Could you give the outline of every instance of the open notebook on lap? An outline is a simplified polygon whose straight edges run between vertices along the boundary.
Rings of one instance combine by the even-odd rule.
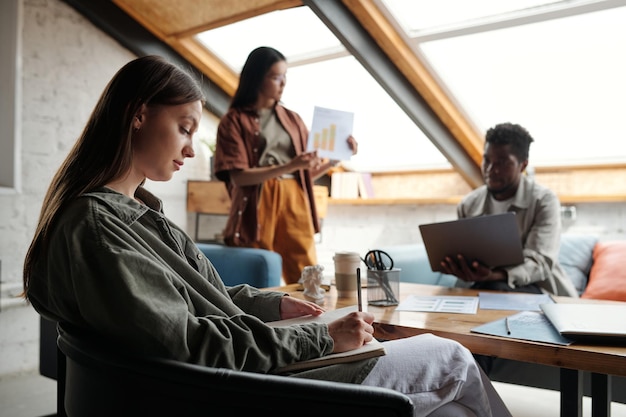
[[[561,335],[571,340],[592,343],[622,344],[626,343],[626,303],[614,304],[570,303],[553,303],[540,305],[545,315]]]
[[[520,235],[515,220],[515,214],[511,212],[507,213],[460,219],[451,221],[427,224],[423,224],[419,226],[432,271],[442,271],[440,263],[446,256],[454,257],[458,254],[463,255],[469,261],[476,260],[490,267],[498,267],[518,264],[524,261]]]

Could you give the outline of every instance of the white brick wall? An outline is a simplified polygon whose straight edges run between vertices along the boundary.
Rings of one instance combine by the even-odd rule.
[[[80,133],[105,85],[119,68],[135,56],[60,0],[23,1],[22,96],[22,192],[18,194],[0,194],[0,249],[2,292],[0,307],[0,374],[32,369],[38,367],[38,322],[32,309],[16,297],[21,287],[23,260],[34,231],[44,195],[52,177]],[[170,218],[183,226],[186,222],[186,174],[202,180],[208,177],[207,155],[196,145],[198,157],[195,161],[186,163],[185,167],[169,184],[151,183],[147,187],[163,198]],[[209,135],[214,134],[216,122],[208,120],[202,128]]]

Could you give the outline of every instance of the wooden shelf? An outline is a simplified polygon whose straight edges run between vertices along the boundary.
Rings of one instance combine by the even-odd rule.
[[[405,205],[430,204],[459,204],[461,197],[452,197],[443,197],[423,198],[419,199],[415,198],[372,198],[364,199],[360,198],[354,199],[337,199],[329,198],[329,205]]]
[[[204,214],[216,214],[225,215],[229,214],[231,203],[229,195],[224,182],[220,181],[212,181],[190,180],[187,183],[187,211]]]
[[[372,173],[372,182],[374,190],[374,198],[339,199],[329,198],[329,205],[408,205],[431,204],[458,204],[463,196],[469,193],[472,189],[454,169],[433,169],[433,170]],[[535,181],[553,190],[560,199],[561,204],[592,203],[607,203],[626,202],[626,164],[610,164],[580,167],[567,166],[551,167],[536,167],[535,172]]]
[[[447,198],[443,197],[423,198],[379,198],[363,199],[359,198],[355,199],[335,199],[331,198],[327,201],[329,205],[356,205],[365,206],[388,205],[407,205],[450,204],[457,205],[461,200],[462,196],[452,196]],[[626,203],[626,195],[608,195],[604,196],[598,195],[569,195],[559,197],[561,204],[592,203],[613,203],[622,202]]]

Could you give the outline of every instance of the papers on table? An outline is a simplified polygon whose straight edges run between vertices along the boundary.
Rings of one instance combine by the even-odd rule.
[[[469,314],[476,314],[478,306],[479,297],[463,296],[423,296],[411,295],[399,304],[396,310],[401,311],[441,312]]]
[[[547,294],[512,293],[498,293],[480,292],[479,297],[480,309],[510,310],[541,311],[539,305],[553,303],[553,299]]]
[[[398,305],[397,310],[403,311],[438,312],[476,314],[478,307],[482,309],[508,310],[531,311],[541,311],[539,305],[554,303],[554,301],[549,294],[505,293],[479,292],[478,297],[466,296],[424,296],[412,295]]]
[[[349,160],[353,154],[347,142],[348,137],[352,134],[354,113],[336,110],[316,106],[314,109],[313,119],[307,144],[307,151],[317,150],[318,156],[334,160]]]

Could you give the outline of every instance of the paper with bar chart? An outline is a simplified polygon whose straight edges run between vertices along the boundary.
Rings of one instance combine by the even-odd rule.
[[[347,139],[352,133],[353,127],[354,113],[343,111],[320,107],[314,107],[313,120],[308,138],[307,151],[317,150],[319,156],[333,160],[349,160],[352,155],[352,151],[347,143]]]

